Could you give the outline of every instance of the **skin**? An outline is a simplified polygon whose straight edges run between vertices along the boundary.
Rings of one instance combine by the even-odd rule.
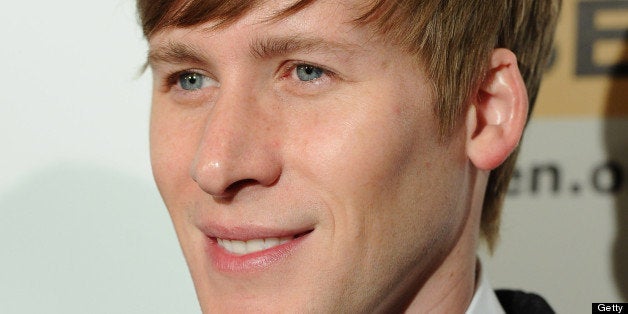
[[[446,142],[439,139],[431,86],[415,56],[385,41],[368,26],[357,27],[350,21],[362,13],[349,3],[338,4],[322,0],[284,19],[269,22],[267,18],[290,3],[278,1],[253,10],[226,28],[211,28],[213,21],[188,28],[167,28],[150,37],[150,60],[154,81],[151,121],[151,157],[155,179],[172,219],[189,267],[203,312],[381,312],[390,311],[463,313],[472,299],[475,283],[475,253],[483,193],[488,172],[508,155],[495,157],[495,145],[488,154],[482,130],[508,120],[508,111],[478,119],[477,115],[504,109],[488,100],[469,110],[467,118]],[[234,238],[247,238],[247,229],[308,230],[307,234],[287,256],[252,269],[230,272],[216,268],[208,251],[208,229],[230,229]],[[207,77],[204,88],[188,92],[179,85],[177,72],[194,71]],[[295,71],[298,64],[313,64],[326,72],[314,81],[301,82]],[[273,49],[270,43],[289,42],[291,49]]]

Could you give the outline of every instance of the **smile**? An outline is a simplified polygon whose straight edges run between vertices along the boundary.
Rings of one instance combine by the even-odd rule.
[[[237,255],[246,255],[271,249],[275,247],[280,246],[310,233],[313,230],[309,230],[291,236],[269,237],[245,240],[238,240],[215,237],[215,240],[219,247],[232,254]]]
[[[217,238],[217,242],[219,246],[223,248],[227,251],[233,254],[240,255],[244,255],[262,251],[268,249],[275,247],[288,242],[297,236],[291,237],[272,238],[258,239],[252,239],[247,241],[231,240]]]
[[[247,226],[233,226],[227,227],[218,225],[204,226],[204,232],[206,236],[206,248],[215,270],[225,273],[245,273],[267,269],[289,259],[313,233],[314,228],[302,228],[289,230],[281,229],[269,229]]]

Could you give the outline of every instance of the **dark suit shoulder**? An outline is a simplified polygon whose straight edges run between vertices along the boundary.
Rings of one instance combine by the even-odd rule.
[[[549,304],[540,296],[536,294],[515,290],[500,289],[495,291],[498,299],[507,314],[536,314],[555,313]]]

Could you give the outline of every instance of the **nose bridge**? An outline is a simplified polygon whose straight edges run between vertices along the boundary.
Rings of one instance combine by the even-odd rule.
[[[191,169],[191,176],[205,192],[217,197],[226,197],[238,191],[234,187],[244,184],[270,185],[276,181],[281,171],[281,167],[277,153],[269,143],[274,143],[272,122],[268,113],[264,113],[261,107],[260,99],[251,87],[234,81],[232,84],[222,83],[220,93],[207,118],[203,135],[198,147]]]

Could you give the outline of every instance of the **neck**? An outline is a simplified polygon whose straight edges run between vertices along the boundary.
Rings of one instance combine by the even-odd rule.
[[[452,263],[453,259],[446,259],[440,267],[430,276],[404,313],[464,313],[472,301],[476,286],[476,269],[477,261],[475,255],[469,255],[465,254],[464,259],[458,259],[458,263]]]
[[[475,177],[475,182],[469,203],[469,211],[467,219],[459,238],[442,262],[426,280],[404,313],[464,313],[469,306],[473,298],[477,284],[477,262],[476,251],[478,246],[479,232],[483,200],[487,174],[481,174]]]

